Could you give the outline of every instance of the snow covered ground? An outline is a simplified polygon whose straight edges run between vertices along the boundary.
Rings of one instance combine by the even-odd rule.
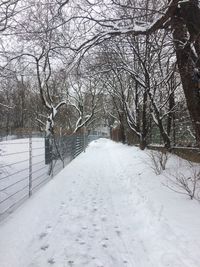
[[[91,143],[85,152],[81,154],[52,180],[42,188],[17,210],[0,224],[0,267],[47,267],[51,266],[64,267],[160,267],[168,266],[175,267],[200,267],[199,251],[200,247],[200,205],[196,200],[191,201],[187,196],[174,193],[163,185],[164,175],[156,176],[148,165],[149,158],[146,153],[135,147],[130,147],[115,143],[109,140],[101,139]],[[177,157],[171,157],[168,167],[171,172],[185,163]]]

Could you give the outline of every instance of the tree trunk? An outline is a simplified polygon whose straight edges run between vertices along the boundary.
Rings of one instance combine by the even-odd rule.
[[[167,118],[167,135],[170,136],[172,126],[173,116],[174,118],[174,113],[173,109],[175,106],[175,102],[174,93],[175,92],[171,93],[169,100],[169,111],[170,111]]]
[[[141,134],[139,146],[141,150],[144,150],[146,147],[147,146],[146,137],[144,134]]]
[[[146,138],[147,136],[148,131],[147,120],[147,101],[148,95],[146,91],[145,90],[143,97],[142,115],[142,119],[141,132],[140,141],[140,145],[139,145],[141,150],[144,150],[146,148],[147,144]]]
[[[167,133],[165,132],[162,121],[158,121],[158,125],[160,132],[161,135],[164,143],[164,147],[169,150],[171,146],[171,142],[169,137]]]
[[[124,145],[126,142],[126,138],[124,125],[121,123],[120,126],[120,139],[122,140],[120,140]]]
[[[183,19],[179,16],[174,16],[172,20],[173,33],[173,37],[176,50],[177,60],[179,70],[181,78],[183,88],[186,99],[187,105],[192,122],[194,127],[197,143],[200,148],[200,91],[196,83],[194,78],[196,66],[194,61],[192,57],[192,50],[190,42],[188,42],[188,33]]]

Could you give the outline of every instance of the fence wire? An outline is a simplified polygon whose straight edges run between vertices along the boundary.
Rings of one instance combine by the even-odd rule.
[[[76,135],[46,138],[43,136],[38,136],[29,134],[20,139],[10,139],[5,139],[0,142],[0,220],[2,219],[15,210],[23,201],[27,199],[44,184],[51,179],[65,166],[82,152],[90,141],[98,138],[98,136]]]
[[[196,142],[195,135],[190,117],[188,116],[180,116],[180,118],[175,118],[173,123],[171,127],[170,135],[169,136],[171,141],[171,145],[175,147],[194,147],[197,145]],[[151,144],[159,145],[163,145],[163,141],[159,128],[154,124],[156,123],[152,123],[151,128],[150,134],[148,136],[148,143]],[[166,123],[163,123],[165,129],[167,129]]]

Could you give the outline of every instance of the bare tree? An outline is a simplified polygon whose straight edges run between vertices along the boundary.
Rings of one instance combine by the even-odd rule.
[[[67,76],[74,67],[81,64],[80,60],[84,60],[89,53],[98,53],[103,43],[107,45],[107,52],[116,50],[121,65],[113,64],[111,72],[119,90],[115,100],[116,108],[119,112],[118,117],[121,121],[121,126],[124,120],[142,141],[144,148],[146,145],[149,127],[149,114],[151,113],[152,119],[159,129],[166,147],[170,147],[170,132],[176,97],[174,90],[177,85],[176,77],[174,73],[176,61],[177,63],[188,108],[195,130],[195,134],[198,144],[200,143],[200,125],[199,121],[200,113],[200,64],[199,58],[200,50],[199,41],[200,9],[197,0],[179,1],[181,0],[163,1],[154,0],[122,1],[117,0],[95,1],[81,0],[77,2],[65,1],[34,0],[23,2],[19,0],[5,0],[0,5],[0,13],[1,55],[5,55],[1,68],[8,58],[17,59],[23,54],[24,67],[32,71],[32,76],[37,76],[37,86],[40,93],[41,100],[48,113],[46,128],[48,133],[53,132],[55,116],[63,105],[68,102],[67,95],[54,99],[52,86],[55,74],[64,69]],[[98,67],[94,63],[92,67],[98,71],[105,71],[105,64]],[[81,106],[76,111],[80,116],[81,112]],[[84,122],[79,120],[79,127]],[[167,119],[167,126],[163,125]],[[9,106],[4,102],[0,104]],[[10,40],[12,35],[12,45]],[[94,51],[93,47],[98,47]],[[17,77],[21,77],[19,72]]]
[[[104,5],[101,1],[101,9],[104,11],[102,17],[99,12],[95,10],[95,4],[90,4],[90,2],[86,1],[90,7],[89,11],[83,12],[83,7],[80,12],[80,13],[85,21],[90,21],[93,26],[92,37],[86,37],[86,41],[76,48],[82,55],[88,51],[93,46],[119,36],[128,35],[132,35],[136,36],[140,35],[144,35],[148,36],[155,32],[169,30],[172,34],[173,41],[175,45],[177,60],[183,88],[187,103],[188,108],[194,127],[198,144],[200,144],[200,122],[199,124],[200,111],[199,82],[199,59],[200,51],[199,49],[200,9],[198,5],[198,0],[181,1],[177,0],[173,0],[168,3],[168,1],[148,1],[138,2],[130,3],[130,1],[126,1],[122,4],[121,1],[111,1]],[[109,13],[112,7],[116,12]],[[124,16],[117,16],[122,14],[122,9]],[[94,16],[98,12],[98,16]]]
[[[12,22],[12,18],[19,12],[20,12],[18,8],[19,4],[22,1],[18,0],[5,0],[0,3],[0,32],[4,32],[6,30],[11,26]]]
[[[189,161],[188,161],[186,166],[187,166],[184,172],[178,169],[175,173],[171,174],[172,173],[166,174],[167,181],[165,184],[169,189],[177,193],[190,196],[190,200],[195,199],[199,200],[200,194],[199,196],[200,190],[200,172],[199,167],[195,164]]]
[[[75,133],[79,131],[90,124],[95,118],[97,113],[103,108],[98,106],[101,100],[104,87],[104,84],[101,79],[97,76],[89,74],[85,75],[84,73],[84,69],[79,69],[72,73],[70,77],[70,87],[69,92],[68,105],[74,109],[75,124],[73,127],[73,132]]]

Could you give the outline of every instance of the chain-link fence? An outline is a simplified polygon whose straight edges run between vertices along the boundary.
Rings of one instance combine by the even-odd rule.
[[[46,138],[40,134],[30,133],[14,139],[9,137],[0,142],[0,219],[4,218],[23,202],[25,200],[30,197],[33,193],[54,176],[65,166],[82,152],[86,147],[89,142],[100,137],[88,136],[83,134],[57,137]]]

